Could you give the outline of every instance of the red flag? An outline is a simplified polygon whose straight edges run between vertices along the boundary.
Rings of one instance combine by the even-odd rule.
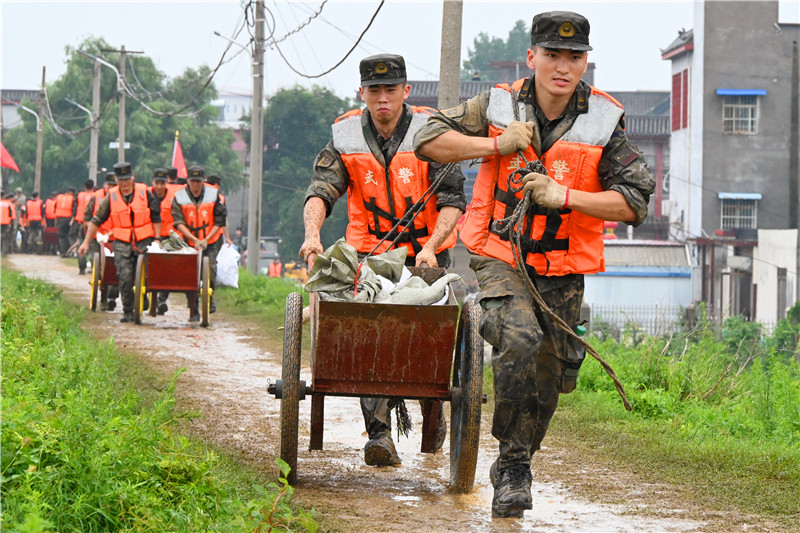
[[[172,166],[177,169],[177,176],[180,178],[186,178],[188,174],[181,147],[178,140],[178,131],[176,131],[175,141],[172,160]]]
[[[19,169],[12,156],[8,152],[4,146],[0,142],[0,167],[4,167],[12,169],[19,173]]]

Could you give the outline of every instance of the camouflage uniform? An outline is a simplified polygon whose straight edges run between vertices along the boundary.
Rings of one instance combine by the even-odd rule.
[[[574,341],[537,308],[523,278],[516,268],[500,260],[473,254],[469,265],[476,273],[480,289],[478,300],[483,310],[480,328],[481,335],[493,347],[492,358],[496,404],[491,434],[499,440],[500,456],[497,467],[501,470],[517,465],[529,465],[532,454],[539,449],[558,402],[558,394],[573,391],[583,353]],[[648,200],[654,189],[654,180],[640,152],[625,136],[623,117],[605,147],[597,170],[604,190],[614,190],[622,194],[636,215],[633,225],[638,226],[646,218]],[[525,104],[526,116],[519,119],[534,123],[532,145],[536,153],[544,153],[571,128],[577,117],[588,110],[590,87],[581,80],[562,117],[549,121],[536,102],[532,77],[527,84],[530,93],[521,99]],[[418,131],[414,141],[415,149],[445,132],[454,130],[467,135],[488,137],[489,127],[487,112],[490,91],[485,92],[453,108],[439,111]],[[547,305],[570,326],[577,326],[583,295],[583,276],[579,274],[543,277],[528,266],[528,273]]]
[[[112,244],[118,281],[118,288],[123,308],[123,313],[133,313],[134,307],[134,300],[133,289],[136,265],[139,255],[143,254],[148,246],[153,242],[154,238],[149,238],[132,243],[114,239]],[[109,219],[111,211],[110,204],[111,194],[105,196],[91,220],[98,227]],[[147,198],[150,211],[151,223],[161,223],[160,201],[156,199],[151,192],[147,190]],[[128,196],[122,195],[127,204],[133,199],[134,190]]]
[[[318,155],[315,161],[313,179],[307,190],[306,201],[312,197],[320,197],[326,205],[326,216],[330,216],[335,202],[348,191],[350,176],[339,153],[331,140]],[[401,126],[402,121],[411,121],[413,113],[409,105],[403,104],[403,113],[395,133],[390,139],[384,140],[378,135],[369,116],[369,111],[365,109],[361,122],[370,125],[364,129],[368,144],[377,159],[383,163],[390,161],[401,145],[406,128]],[[388,398],[361,398],[361,407],[369,437],[391,430],[391,422]],[[437,211],[446,206],[456,207],[463,212],[466,208],[466,198],[463,188],[464,176],[457,167],[446,176],[436,194]],[[444,269],[451,265],[449,249],[436,254],[437,264]],[[415,266],[415,257],[407,257],[406,266]]]

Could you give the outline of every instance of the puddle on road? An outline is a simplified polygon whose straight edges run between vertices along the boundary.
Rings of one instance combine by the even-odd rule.
[[[487,473],[496,453],[496,444],[489,433],[490,417],[485,416],[474,491],[466,495],[449,494],[449,437],[442,452],[436,455],[419,453],[422,418],[418,402],[407,402],[415,430],[409,437],[394,438],[403,466],[391,468],[375,468],[364,465],[362,448],[367,439],[358,398],[326,397],[322,451],[309,451],[310,399],[300,402],[297,497],[308,505],[326,505],[353,531],[380,531],[571,532],[590,531],[619,532],[680,532],[696,530],[704,524],[675,516],[667,519],[625,513],[637,510],[629,506],[597,504],[578,499],[560,484],[533,482],[534,510],[525,513],[524,519],[491,519],[492,490]],[[143,316],[143,325],[119,324],[120,307],[99,320],[98,335],[113,336],[117,345],[136,350],[152,364],[164,369],[187,368],[179,382],[178,393],[200,409],[203,415],[193,423],[196,430],[214,442],[254,457],[271,457],[279,452],[280,401],[266,392],[267,382],[281,378],[280,354],[265,353],[254,346],[252,334],[242,334],[240,326],[220,313],[212,314],[209,329],[188,323],[188,312],[183,294],[172,294],[169,301],[170,309],[166,316]],[[73,300],[88,305],[89,295],[88,276],[77,276],[77,270],[55,257],[23,256],[9,256],[9,264],[28,275],[57,285]],[[310,383],[310,370],[302,370],[300,377]],[[680,511],[652,510],[679,515]],[[268,469],[271,459],[262,461]]]

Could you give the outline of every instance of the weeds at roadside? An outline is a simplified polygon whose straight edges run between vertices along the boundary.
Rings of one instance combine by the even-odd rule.
[[[63,302],[55,288],[3,269],[0,311],[1,345],[3,356],[2,391],[2,447],[0,459],[0,491],[3,503],[2,529],[25,531],[242,531],[252,505],[274,506],[273,522],[261,522],[266,525],[291,524],[293,530],[315,530],[313,514],[291,505],[292,491],[274,485],[254,486],[248,476],[233,477],[229,460],[176,432],[179,422],[189,416],[175,411],[174,386],[181,373],[176,373],[166,389],[145,403],[121,376],[122,361],[112,341],[99,343],[80,329],[81,309]]]

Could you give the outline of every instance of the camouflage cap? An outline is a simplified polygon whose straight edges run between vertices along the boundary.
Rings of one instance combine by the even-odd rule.
[[[153,182],[160,181],[165,181],[166,183],[168,176],[167,169],[163,168],[156,168],[153,172]]]
[[[113,166],[115,176],[117,180],[123,179],[122,180],[134,178],[133,177],[132,165],[128,162],[121,162],[123,163],[118,163]]]
[[[107,183],[116,183],[116,177],[114,173],[115,172],[107,172],[105,176],[105,180],[103,180]]]
[[[588,20],[580,14],[567,11],[551,11],[538,14],[533,18],[531,30],[531,45],[554,49],[566,49],[580,51],[588,51],[593,49],[589,44],[590,25]]]
[[[177,179],[178,175],[178,170],[176,167],[171,166],[167,167],[166,168],[168,178]]]
[[[187,180],[204,180],[204,169],[199,166],[193,166],[187,169]]]
[[[378,54],[363,59],[360,63],[361,86],[364,87],[375,85],[392,85],[406,82],[407,78],[405,62],[403,56],[392,54]]]

